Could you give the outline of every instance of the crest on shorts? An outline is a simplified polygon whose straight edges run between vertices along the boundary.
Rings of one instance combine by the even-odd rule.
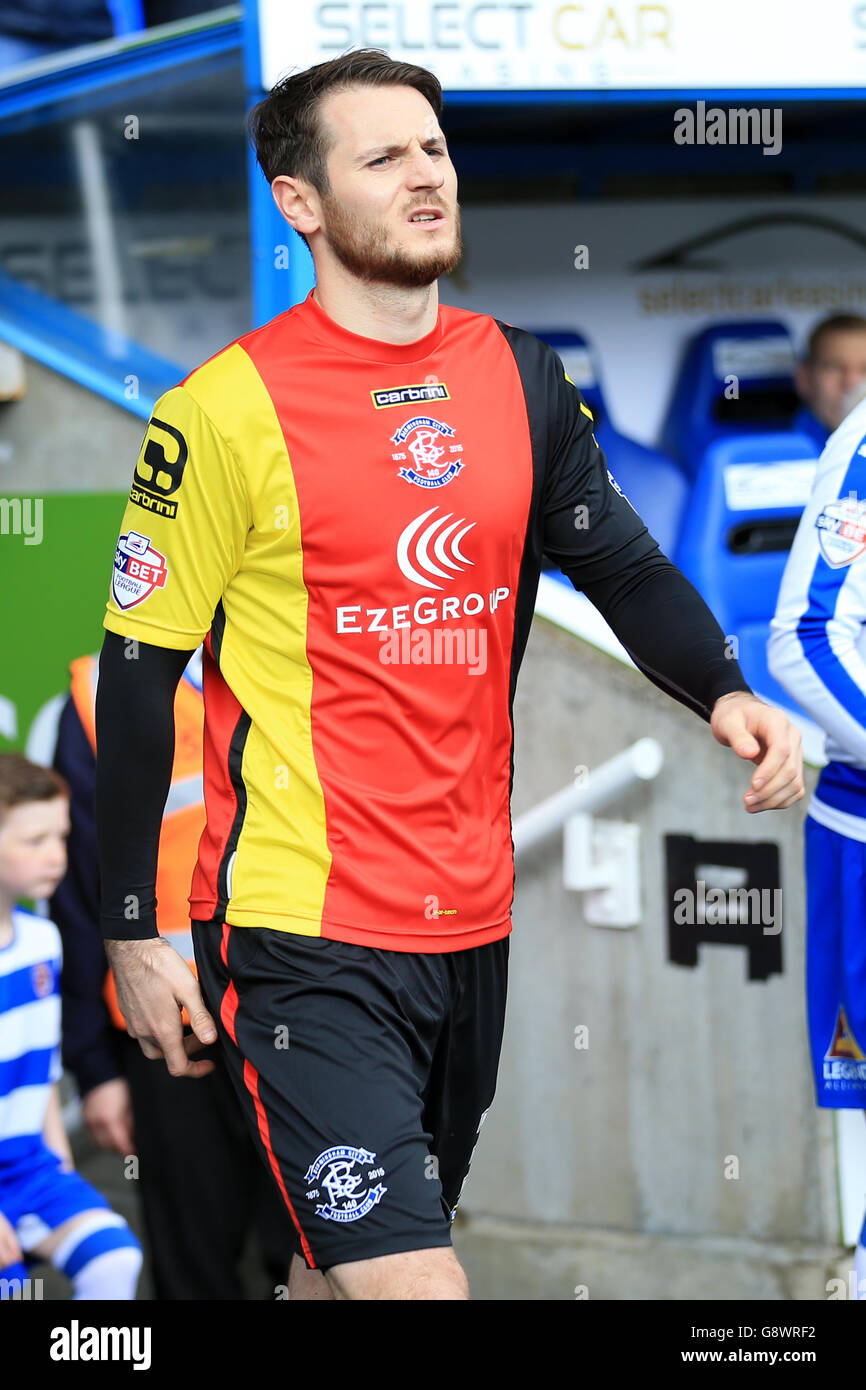
[[[327,1220],[345,1223],[361,1219],[377,1204],[388,1190],[378,1179],[384,1176],[384,1168],[376,1165],[376,1153],[345,1145],[336,1145],[321,1153],[309,1167],[305,1176],[307,1200],[316,1202],[316,1214]]]
[[[860,1062],[866,1060],[866,1056],[859,1045],[849,1025],[844,1007],[840,1005],[838,1009],[832,1040],[825,1055],[825,1060],[833,1058],[845,1058]]]

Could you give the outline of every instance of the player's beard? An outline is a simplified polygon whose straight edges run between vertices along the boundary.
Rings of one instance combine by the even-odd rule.
[[[348,214],[337,200],[325,195],[322,200],[327,221],[323,227],[328,245],[342,265],[360,280],[408,288],[425,287],[456,268],[462,256],[463,247],[459,205],[455,203],[453,217],[454,235],[448,240],[436,241],[430,236],[428,246],[422,245],[426,234],[418,233],[419,248],[414,255],[389,244],[387,231],[381,224],[359,221]]]

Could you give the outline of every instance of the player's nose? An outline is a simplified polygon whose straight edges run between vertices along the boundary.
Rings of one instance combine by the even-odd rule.
[[[422,147],[418,147],[410,161],[409,170],[409,180],[411,185],[416,187],[420,184],[426,187],[440,188],[445,180],[445,175],[440,166],[444,161],[442,156],[433,157]]]

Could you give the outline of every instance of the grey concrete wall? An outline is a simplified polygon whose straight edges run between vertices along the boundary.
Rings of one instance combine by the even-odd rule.
[[[29,358],[25,360],[26,392],[20,400],[0,403],[0,493],[46,494],[60,492],[128,490],[147,422]]]
[[[572,780],[575,765],[597,766],[643,735],[659,740],[666,758],[660,774],[600,814],[640,824],[644,913],[640,926],[620,931],[586,924],[580,895],[563,888],[561,835],[528,854],[518,863],[508,1016],[497,1098],[484,1126],[460,1209],[464,1218],[456,1238],[481,1296],[566,1298],[591,1269],[596,1286],[590,1297],[821,1297],[827,1264],[839,1255],[832,1117],[814,1106],[807,1041],[803,979],[805,918],[802,831],[807,798],[788,810],[749,815],[742,802],[753,768],[714,740],[709,726],[627,667],[541,619],[535,620],[516,699],[514,818]],[[744,950],[704,944],[695,969],[668,963],[663,834],[686,833],[702,839],[775,841],[780,847],[783,900],[783,972],[765,983],[747,981]],[[576,1025],[589,1028],[589,1048],[574,1048]],[[739,1178],[725,1177],[730,1157],[738,1159]]]

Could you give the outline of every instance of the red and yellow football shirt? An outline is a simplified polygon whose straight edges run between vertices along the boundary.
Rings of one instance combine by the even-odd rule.
[[[104,627],[158,646],[191,651],[204,639],[204,780],[207,817],[190,895],[191,916],[403,950],[451,950],[481,945],[509,933],[513,886],[510,799],[514,686],[531,619],[543,551],[601,576],[619,548],[646,529],[609,476],[592,434],[591,417],[552,350],[527,333],[484,315],[440,305],[435,329],[412,344],[398,345],[352,334],[326,315],[311,293],[303,303],[227,347],[159,399],[146,432],[121,530]]]

